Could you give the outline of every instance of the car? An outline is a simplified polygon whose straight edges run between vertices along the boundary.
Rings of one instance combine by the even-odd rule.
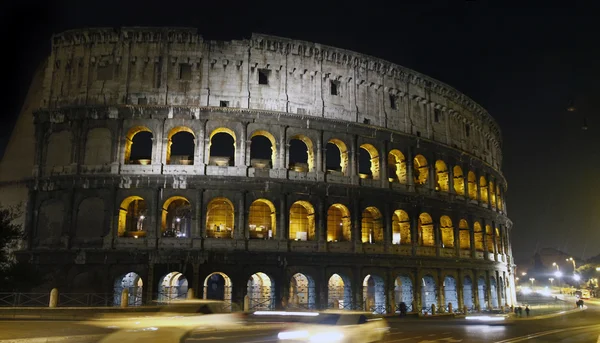
[[[149,313],[141,316],[136,313],[120,313],[116,315],[104,315],[85,323],[89,325],[111,328],[119,330],[106,336],[99,342],[106,343],[143,340],[147,342],[178,342],[192,331],[205,330],[228,329],[238,327],[242,321],[241,314],[233,312],[237,309],[231,305],[222,301],[204,300],[182,300],[173,302],[161,308],[159,312]]]
[[[347,343],[378,342],[382,340],[389,329],[387,322],[384,318],[373,317],[371,313],[361,312],[340,311],[340,312],[326,311],[328,312],[316,312],[315,315],[304,315],[304,319],[296,322],[290,328],[278,333],[278,341],[284,343],[300,342],[309,343],[325,342],[338,343]]]

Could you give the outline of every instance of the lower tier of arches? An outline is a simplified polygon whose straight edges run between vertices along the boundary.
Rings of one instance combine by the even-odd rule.
[[[104,264],[100,261],[101,252],[88,252],[74,264],[51,265],[49,258],[56,257],[56,253],[37,253],[38,267],[46,273],[47,284],[40,286],[40,290],[57,287],[63,293],[96,293],[111,294],[115,306],[120,305],[122,292],[127,289],[129,306],[137,306],[155,302],[164,303],[188,297],[191,292],[196,298],[222,300],[232,308],[242,308],[250,311],[279,309],[296,310],[334,309],[367,311],[382,314],[397,313],[402,311],[428,313],[435,307],[437,312],[471,312],[512,306],[515,302],[514,274],[512,269],[497,263],[454,263],[432,260],[410,260],[397,263],[376,257],[363,261],[355,257],[342,258],[329,256],[266,254],[257,255],[240,252],[202,254],[183,259],[155,255],[149,256],[142,252],[137,256],[122,256],[117,253],[103,252],[108,263]]]

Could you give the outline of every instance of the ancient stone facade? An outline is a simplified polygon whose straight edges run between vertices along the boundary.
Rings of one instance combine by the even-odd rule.
[[[50,271],[52,285],[71,292],[118,292],[128,286],[133,304],[181,296],[190,287],[197,295],[241,303],[247,294],[252,308],[271,308],[279,306],[365,308],[380,312],[394,311],[402,301],[417,309],[457,307],[484,308],[514,303],[513,264],[510,245],[511,222],[506,215],[506,182],[501,173],[501,141],[499,127],[484,109],[451,87],[409,69],[360,54],[318,44],[262,35],[239,41],[205,41],[192,29],[127,28],[76,30],[55,35],[45,71],[39,108],[34,114],[35,146],[25,222],[28,237],[27,248],[19,253]]]

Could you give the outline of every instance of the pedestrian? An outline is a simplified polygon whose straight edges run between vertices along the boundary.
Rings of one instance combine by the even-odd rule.
[[[518,309],[519,313],[519,317],[522,317],[522,312],[523,310],[521,306],[519,306]]]
[[[528,304],[525,309],[526,315],[528,317],[529,317],[530,311],[529,306],[528,308]]]
[[[515,316],[518,316],[518,306],[515,306],[514,309]]]

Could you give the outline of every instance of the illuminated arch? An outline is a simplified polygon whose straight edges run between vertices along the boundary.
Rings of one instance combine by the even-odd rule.
[[[459,310],[458,299],[458,292],[456,280],[453,276],[448,275],[444,279],[443,285],[445,305],[452,304],[453,311]]]
[[[488,184],[490,201],[492,207],[495,208],[496,206],[496,189],[493,181],[490,180]]]
[[[434,277],[430,275],[425,275],[421,280],[422,284],[421,287],[421,291],[422,311],[430,313],[433,304],[437,306],[437,289],[436,282]]]
[[[230,200],[224,197],[218,197],[211,200],[207,205],[206,224],[206,235],[210,238],[233,238],[234,226],[234,205]]]
[[[406,159],[404,155],[399,149],[394,149],[389,152],[388,157],[388,167],[390,171],[389,176],[390,182],[396,181],[402,184],[407,184],[407,166]]]
[[[380,173],[379,155],[377,149],[373,145],[369,144],[362,144],[359,148],[365,150],[368,154],[370,158],[370,173],[371,178],[375,180],[379,180]],[[368,174],[363,174],[361,174],[361,178],[365,175],[364,178],[368,178]],[[360,157],[359,162],[360,164]]]
[[[113,298],[115,307],[121,305],[121,295],[124,289],[127,289],[129,297],[128,298],[128,306],[142,306],[143,284],[143,280],[136,272],[130,272],[115,279],[114,286],[114,294]]]
[[[470,230],[467,222],[464,218],[459,221],[459,245],[460,249],[465,250],[470,250],[471,248]]]
[[[412,280],[409,276],[405,275],[401,275],[396,278],[394,284],[394,298],[396,307],[396,311],[399,312],[401,303],[404,303],[407,307],[408,312],[413,312],[412,305],[414,300],[413,291],[413,284]]]
[[[195,135],[193,131],[189,128],[184,126],[179,126],[170,130],[167,137],[168,139],[166,155],[166,164],[181,164],[186,165],[193,164],[195,148]],[[172,160],[172,149],[174,144],[173,139],[176,135],[181,137],[182,142],[176,142],[175,151],[184,150],[188,153],[187,156],[182,155],[178,157],[186,157],[188,158],[180,158]],[[178,147],[177,144],[183,145]]]
[[[411,245],[411,233],[410,222],[408,214],[403,210],[395,210],[392,219],[392,244]]]
[[[503,210],[503,201],[501,196],[500,187],[498,184],[496,187],[497,206],[497,207],[499,210]]]
[[[337,161],[338,155],[339,153],[339,161],[340,159],[339,167],[339,171],[345,176],[347,175],[348,161],[348,150],[346,144],[342,141],[338,139],[334,138],[329,140],[327,145],[332,145],[336,147],[338,151],[335,151],[332,147],[328,147],[326,154],[326,165],[332,167],[333,163],[330,165],[329,161],[333,160]],[[337,171],[337,167],[335,169],[331,169]]]
[[[302,241],[315,239],[315,216],[314,207],[308,201],[297,201],[290,206],[289,229],[289,240],[298,240]]]
[[[453,171],[454,191],[459,195],[465,195],[464,175],[461,167],[457,165],[458,166],[454,166]]]
[[[145,150],[144,151],[143,142],[136,140],[134,143],[134,138],[140,133],[144,132],[148,132],[151,136],[149,138],[143,137],[146,144],[148,144],[147,139],[153,140],[153,134],[151,130],[147,127],[143,126],[138,126],[130,128],[125,138],[124,161],[125,164],[150,164],[152,157],[152,144],[150,141],[149,147],[149,151]],[[133,157],[139,158],[132,162],[132,151],[133,153]]]
[[[419,241],[419,245],[424,246],[435,246],[435,239],[433,223],[431,216],[427,213],[421,213],[419,217],[418,224]]]
[[[262,272],[258,272],[250,276],[250,277],[247,283],[247,294],[249,298],[249,306],[251,311],[262,310],[272,310],[275,305],[275,285],[271,277]]]
[[[213,130],[209,136],[208,150],[209,154],[209,165],[228,166],[234,166],[236,161],[235,160],[236,151],[237,151],[236,145],[237,139],[234,131],[228,128],[222,127]],[[233,141],[233,152],[225,156],[218,156],[214,155],[213,147],[213,140],[215,136],[220,134],[223,135],[227,135],[231,137]],[[226,161],[222,160],[227,157],[229,159]]]
[[[162,277],[159,283],[158,287],[158,303],[167,303],[175,300],[184,299],[187,297],[188,286],[188,282],[185,276],[179,272],[175,271],[169,273]]]
[[[477,191],[476,176],[474,172],[469,170],[467,178],[468,188],[468,194],[469,198],[473,200],[477,200]]]
[[[474,228],[474,242],[476,251],[480,251],[483,252],[484,250],[483,235],[483,231],[480,222],[476,222],[473,224]]]
[[[348,209],[345,205],[339,204],[334,204],[329,207],[327,214],[327,242],[351,241],[351,222],[350,213]]]
[[[316,292],[314,280],[309,276],[301,273],[297,273],[292,276],[290,281],[289,300],[288,307],[311,310],[316,308]]]
[[[451,218],[445,215],[440,217],[440,227],[441,235],[442,247],[450,248],[454,247],[454,230]]]
[[[352,309],[352,293],[351,280],[347,276],[338,274],[333,274],[328,281],[328,308],[339,309]]]
[[[204,290],[203,295],[203,299],[208,299],[221,300],[230,303],[232,299],[232,283],[230,278],[227,274],[220,272],[213,272],[206,277],[203,284]]]
[[[276,209],[272,202],[266,199],[260,199],[254,200],[249,209],[248,226],[249,224],[249,234],[251,239],[271,239],[275,237],[276,233]]]
[[[425,185],[427,182],[429,169],[426,158],[422,155],[418,155],[414,157],[413,164],[413,177],[415,185]]]
[[[486,203],[488,202],[488,185],[485,177],[483,176],[482,175],[479,179],[480,193],[480,198],[481,202]]]
[[[122,201],[119,209],[118,230],[118,237],[132,237],[136,238],[145,236],[146,232],[145,227],[147,207],[146,203],[143,198],[136,196],[129,196]]]
[[[436,179],[436,190],[444,192],[448,192],[449,190],[449,177],[448,170],[447,166],[445,162],[441,160],[437,160],[435,163]]]
[[[375,207],[372,206],[365,208],[362,214],[361,224],[362,242],[365,243],[382,243],[384,239],[382,220],[381,212]]]
[[[189,201],[185,197],[179,196],[173,196],[164,202],[161,212],[161,232],[164,237],[189,237],[190,233],[192,216],[192,209]]]
[[[297,140],[305,144],[307,156],[306,161],[302,159],[298,161],[292,161],[292,157],[288,150],[289,160],[290,164],[289,168],[292,170],[314,172],[314,149],[312,141],[308,137],[304,135],[295,135],[288,140],[291,147],[292,141]],[[306,164],[306,170],[302,170],[305,169],[303,164]]]
[[[268,155],[270,156],[271,168],[274,168],[276,163],[277,157],[277,149],[275,137],[269,132],[264,130],[257,130],[251,134],[250,138],[251,142],[250,147],[250,155],[252,160],[258,157],[255,157],[261,153],[256,150],[256,148],[253,144],[256,137],[263,137],[267,139],[271,144],[271,148],[270,146],[271,151]]]
[[[494,240],[493,235],[494,233],[490,225],[486,225],[485,227],[486,235],[486,241],[487,249],[489,253],[494,253]]]
[[[495,229],[496,247],[496,253],[499,254],[503,254],[502,243],[503,238],[499,229],[499,228],[496,227]]]
[[[379,276],[375,275],[367,275],[363,280],[363,301],[365,302],[365,306],[364,310],[373,313],[382,314],[386,314],[386,292],[384,279]]]

